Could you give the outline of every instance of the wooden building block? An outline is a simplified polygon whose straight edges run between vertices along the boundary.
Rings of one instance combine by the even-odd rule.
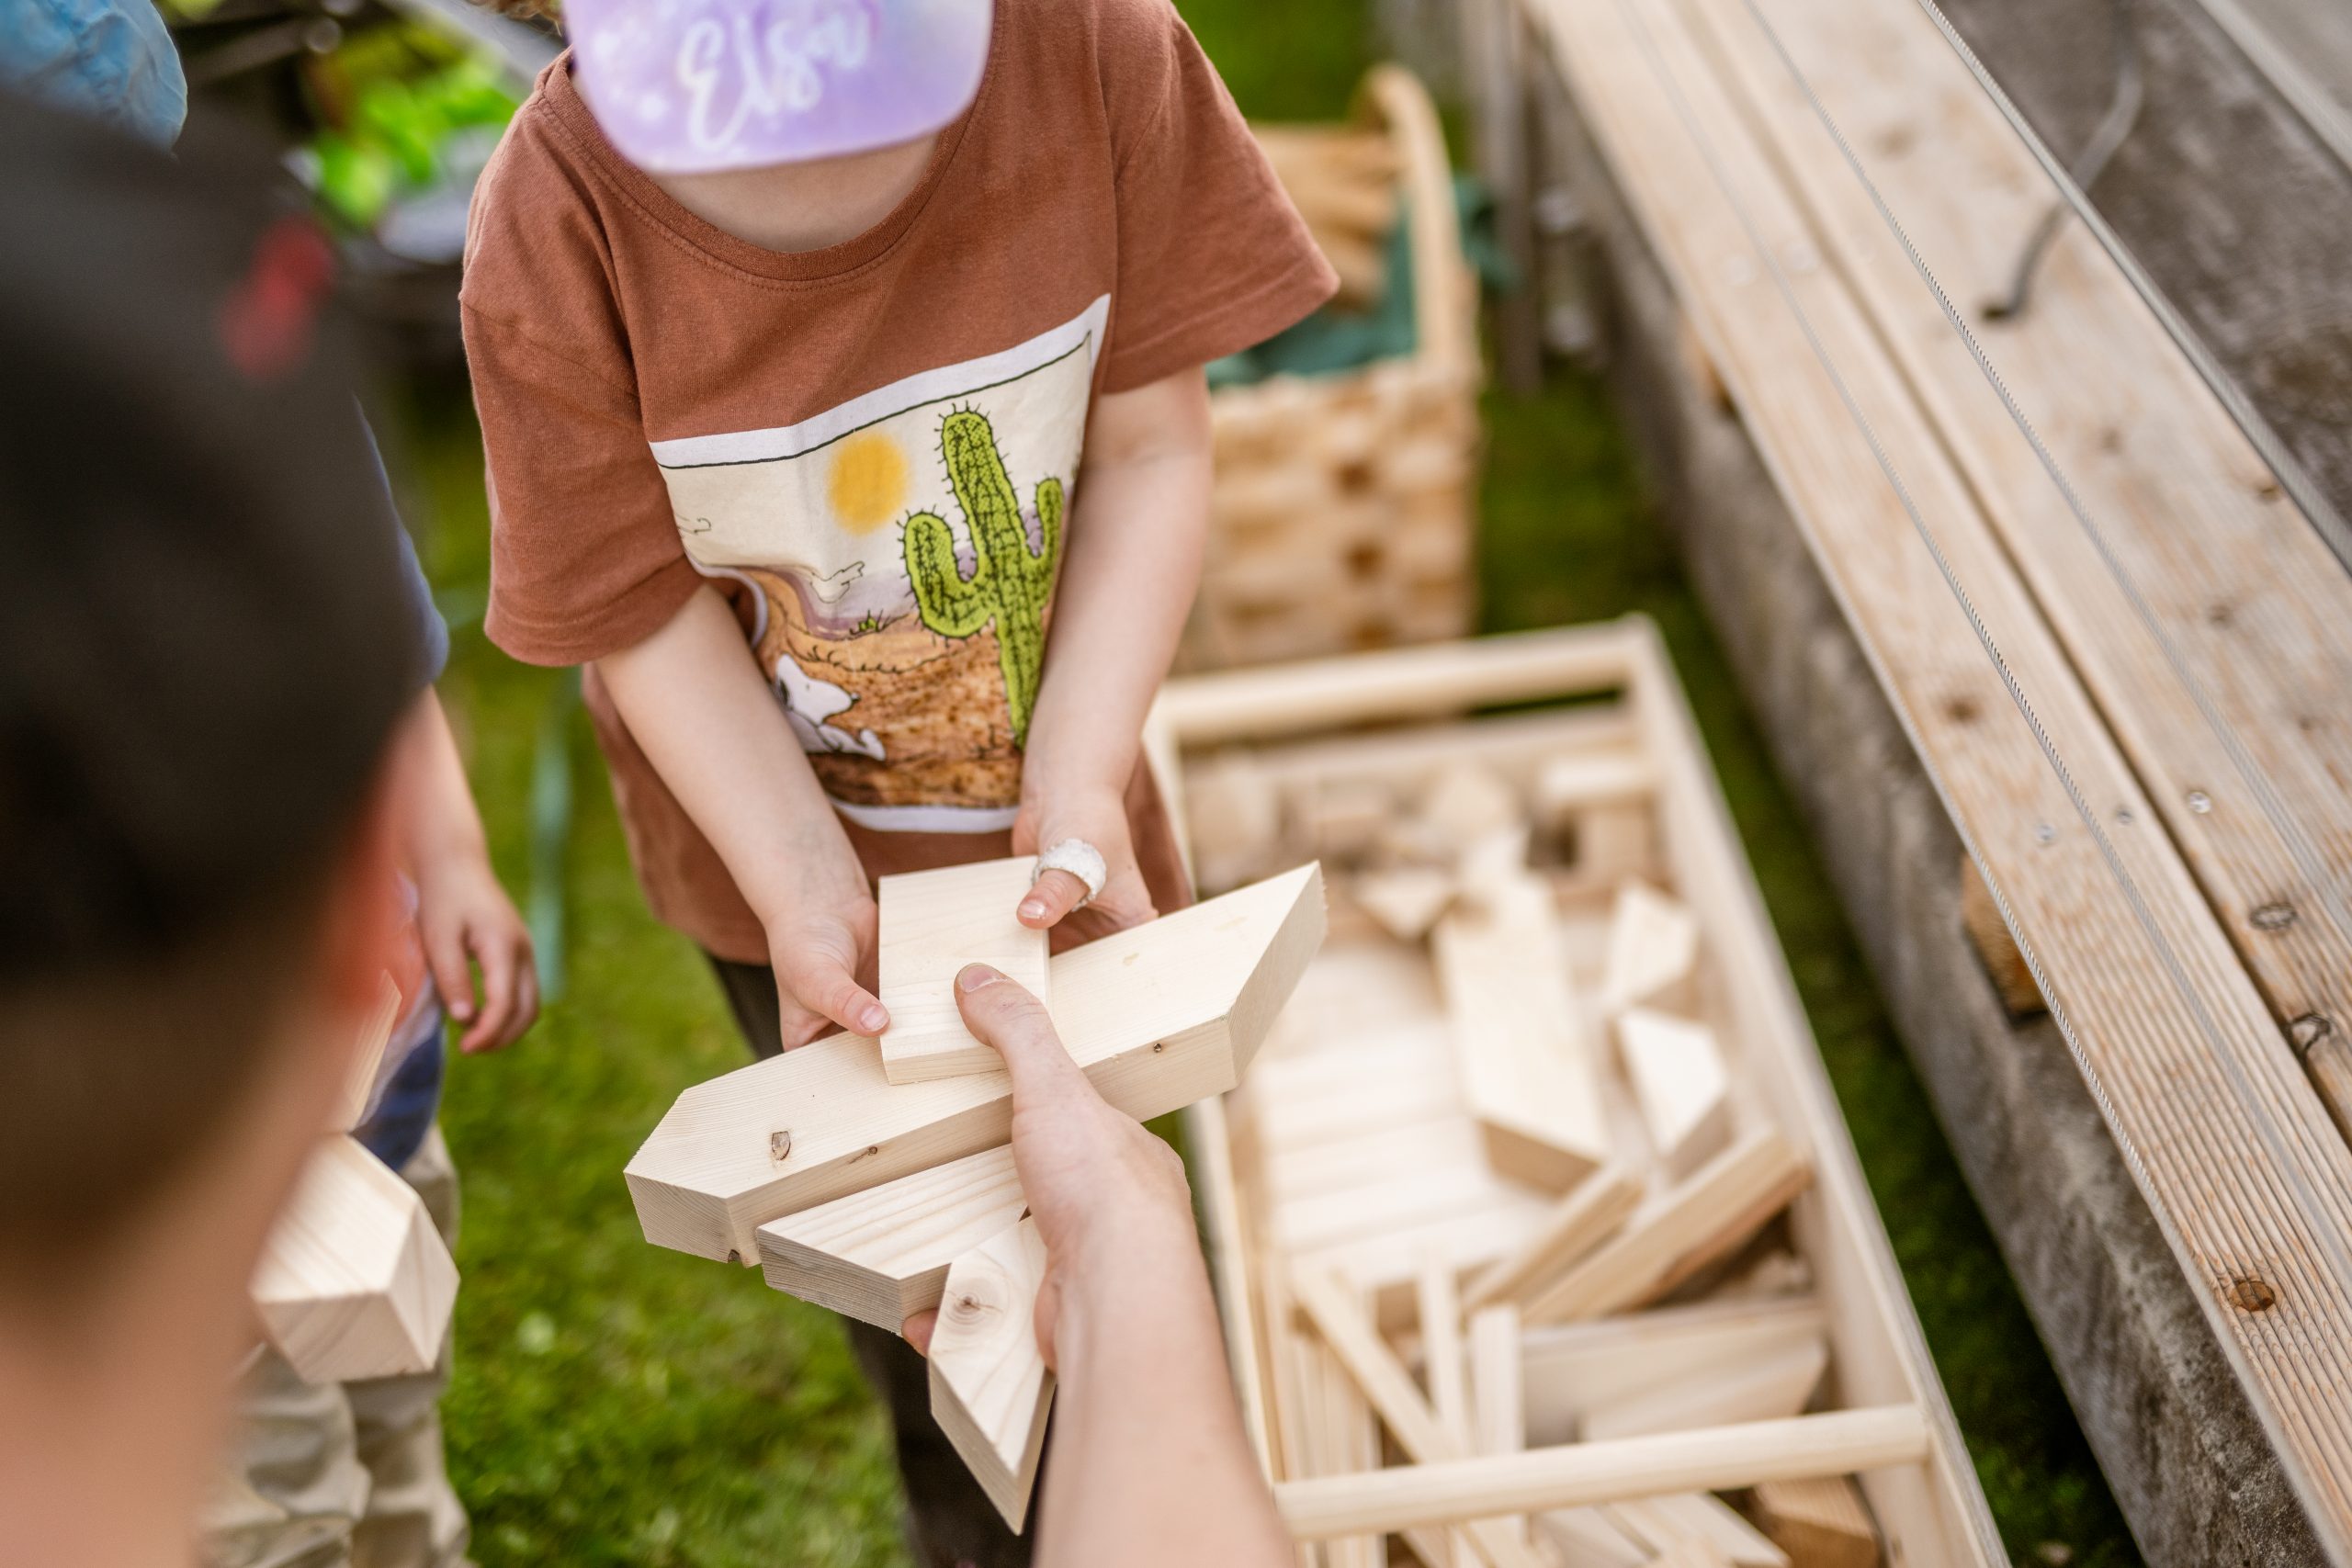
[[[1476,763],[1457,761],[1442,769],[1419,802],[1418,817],[1445,850],[1457,853],[1488,834],[1522,824],[1526,811],[1516,790],[1491,768]]]
[[[1616,1023],[1621,1055],[1656,1156],[1669,1179],[1680,1179],[1724,1148],[1732,1132],[1728,1069],[1711,1028],[1641,1007],[1621,1013]]]
[[[738,1261],[758,1258],[756,1227],[782,1216],[1000,1145],[1010,1137],[1010,1081],[1001,1070],[896,1087],[886,1081],[874,1041],[840,1033],[686,1089],[631,1160],[626,1174],[647,1240],[703,1257]],[[1054,1017],[1065,1045],[1108,1100],[1141,1120],[1234,1088],[1322,938],[1324,920],[1319,869],[1311,864],[1053,957]]]
[[[1544,1225],[1515,1251],[1475,1276],[1464,1294],[1464,1305],[1474,1311],[1493,1303],[1516,1303],[1541,1288],[1614,1231],[1638,1207],[1644,1186],[1627,1168],[1612,1165],[1596,1171],[1561,1198]]]
[[[1621,807],[1646,804],[1656,788],[1656,770],[1646,756],[1634,748],[1577,749],[1544,760],[1536,773],[1530,801],[1535,821],[1548,831],[1570,830],[1580,813],[1598,807]]]
[[[1549,1510],[1537,1517],[1538,1532],[1572,1568],[1651,1568],[1656,1554],[1646,1543],[1623,1530],[1604,1507],[1588,1506]]]
[[[1516,1307],[1506,1304],[1483,1308],[1469,1319],[1469,1343],[1472,1451],[1484,1455],[1517,1453],[1525,1446],[1521,1357],[1521,1325]],[[1532,1521],[1523,1515],[1507,1520],[1524,1540],[1532,1541]]]
[[[1497,1171],[1548,1191],[1564,1191],[1606,1161],[1610,1149],[1599,1084],[1569,987],[1547,886],[1531,879],[1480,914],[1458,910],[1440,922],[1433,934],[1433,953],[1447,1010],[1458,1077],[1464,1104],[1486,1134],[1489,1158]]]
[[[892,1021],[878,1041],[885,1077],[895,1085],[1001,1069],[1001,1059],[964,1027],[953,985],[957,972],[972,962],[990,964],[1051,1005],[1047,931],[1023,927],[1014,911],[1035,877],[1035,856],[1023,856],[882,877],[878,886],[878,994]]]
[[[956,1259],[949,1269],[928,1357],[933,1415],[1000,1514],[1016,1533],[1023,1529],[1042,1450],[1054,1383],[1036,1339],[1033,1309],[1047,1267],[1046,1249],[1034,1220],[1024,1220]]]
[[[1186,771],[1184,816],[1189,830],[1195,881],[1204,891],[1222,892],[1253,880],[1280,863],[1283,812],[1279,792],[1248,750],[1231,749],[1203,760]]]
[[[1522,1398],[1531,1443],[1568,1442],[1583,1428],[1588,1412],[1620,1405],[1682,1378],[1731,1379],[1756,1362],[1822,1341],[1829,1321],[1820,1303],[1810,1299],[1729,1303],[1712,1297],[1702,1303],[1531,1330],[1523,1346]]]
[[[1699,941],[1697,919],[1681,903],[1637,880],[1622,886],[1613,905],[1600,998],[1604,1013],[1612,1014],[1638,1005],[1681,1010],[1690,1006]]]
[[[1469,1448],[1443,1426],[1368,1317],[1334,1277],[1315,1269],[1294,1270],[1292,1295],[1414,1465],[1469,1458]],[[1468,1523],[1464,1529],[1477,1558],[1490,1568],[1540,1568],[1541,1562],[1515,1527],[1497,1517]]]
[[[1354,901],[1392,935],[1403,942],[1418,943],[1453,900],[1457,880],[1451,873],[1430,866],[1403,866],[1363,874],[1350,886]]]
[[[1677,1552],[1740,1568],[1792,1568],[1786,1554],[1730,1506],[1708,1493],[1692,1493],[1636,1500],[1610,1506],[1604,1510],[1619,1526],[1644,1541],[1663,1559]]]
[[[1425,1260],[1416,1286],[1425,1382],[1433,1413],[1466,1450],[1473,1450],[1472,1417],[1461,1314],[1454,1270],[1442,1253],[1434,1253]]]
[[[792,1214],[760,1227],[757,1234],[763,1273],[771,1287],[896,1333],[908,1317],[939,1304],[950,1264],[971,1249],[1018,1223],[1027,1210],[1010,1147],[993,1148]]]
[[[304,1380],[315,1383],[414,1374],[435,1365],[449,1322],[458,1278],[455,1264],[417,1193],[356,1142],[337,1133],[321,1141],[273,1231],[252,1285],[253,1299],[271,1343]]]
[[[1802,1412],[1826,1370],[1829,1356],[1826,1340],[1815,1338],[1777,1349],[1738,1366],[1681,1373],[1611,1403],[1590,1405],[1581,1426],[1585,1440],[1603,1440],[1792,1416]]]
[[[361,1122],[374,1098],[378,1080],[392,1031],[398,1021],[403,998],[389,972],[382,976],[377,1003],[363,1029],[356,1052],[329,1124],[331,1132],[348,1132]]]
[[[2003,917],[1990,887],[1973,859],[1963,851],[1959,862],[1960,906],[1963,927],[2006,1009],[2014,1017],[2026,1017],[2046,1011],[2046,1003],[2023,953]]]
[[[1803,1480],[1770,1482],[1757,1486],[1752,1496],[1761,1530],[1785,1552],[1792,1568],[1877,1568],[1883,1559],[1876,1529],[1859,1486],[1848,1476],[1834,1476]]]
[[[1597,1317],[1652,1302],[1701,1269],[1737,1248],[1787,1205],[1811,1177],[1808,1166],[1784,1138],[1771,1130],[1752,1132],[1684,1181],[1645,1201],[1619,1233],[1522,1306],[1529,1324],[1564,1323]]]

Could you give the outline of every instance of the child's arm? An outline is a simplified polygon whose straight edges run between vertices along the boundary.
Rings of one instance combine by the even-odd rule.
[[[464,1052],[495,1050],[512,1043],[532,1025],[538,1008],[537,979],[529,932],[491,867],[484,831],[446,715],[432,687],[426,687],[409,711],[401,781],[406,860],[418,894],[417,929],[430,971],[449,1015],[465,1027],[458,1044]],[[471,965],[481,968],[481,988],[478,1007]]]
[[[694,822],[710,841],[765,929],[782,1006],[782,1039],[788,1049],[840,1026],[870,1036],[887,1027],[888,1014],[856,977],[874,957],[877,912],[863,869],[781,709],[763,682],[732,612],[716,591],[705,585],[659,630],[622,652],[600,659],[596,666],[631,734]]]
[[[1196,366],[1131,390],[1099,396],[1092,410],[1039,695],[1028,739],[1013,851],[1029,853],[1075,837],[1102,851],[1110,874],[1103,894],[1088,906],[1089,923],[1109,931],[1148,920],[1155,913],[1131,841],[1124,798],[1137,762],[1144,718],[1170,664],[1199,581],[1206,530],[1212,465],[1208,397],[1204,371]],[[1043,876],[1020,906],[1019,918],[1032,928],[1052,927],[1070,913],[1085,891],[1077,877],[1057,870]]]

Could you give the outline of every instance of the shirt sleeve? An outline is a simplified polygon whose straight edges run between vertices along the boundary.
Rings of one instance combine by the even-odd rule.
[[[1116,0],[1105,8],[1101,60],[1116,170],[1118,258],[1103,383],[1106,391],[1126,390],[1253,345],[1311,312],[1335,291],[1338,282],[1210,62],[1168,0]]]

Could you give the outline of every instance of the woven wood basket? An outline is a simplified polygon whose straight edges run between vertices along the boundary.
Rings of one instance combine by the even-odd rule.
[[[1216,470],[1204,584],[1177,657],[1179,669],[1201,670],[1461,637],[1472,626],[1472,535],[1480,443],[1476,278],[1464,256],[1442,132],[1428,93],[1408,71],[1384,64],[1366,75],[1353,125],[1258,127],[1257,136],[1341,281],[1341,300],[1360,304],[1380,298],[1387,239],[1402,201],[1409,227],[1414,352],[1328,376],[1284,375],[1218,391],[1212,399]]]

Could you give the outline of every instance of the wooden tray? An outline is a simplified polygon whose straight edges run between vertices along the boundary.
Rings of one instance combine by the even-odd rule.
[[[1607,625],[1189,678],[1168,686],[1146,740],[1206,891],[1270,862],[1319,853],[1334,890],[1330,938],[1240,1089],[1188,1112],[1189,1151],[1246,1417],[1295,1529],[1334,1538],[1304,1551],[1335,1566],[1381,1561],[1377,1529],[1421,1557],[1516,1561],[1464,1519],[1673,1494],[1720,1493],[1756,1511],[1742,1487],[1803,1471],[1793,1454],[1810,1440],[1884,1416],[1916,1434],[1900,1457],[1859,1475],[1889,1564],[1999,1564],[2002,1551],[1685,701],[1650,623],[1634,617]],[[1577,996],[1589,996],[1614,891],[1630,876],[1655,883],[1696,914],[1704,958],[1684,1010],[1714,1028],[1731,1075],[1736,1123],[1777,1132],[1808,1161],[1813,1179],[1762,1236],[1651,1310],[1525,1331],[1519,1343],[1521,1420],[1485,1452],[1533,1444],[1527,1453],[1379,1469],[1389,1450],[1336,1366],[1302,1361],[1288,1281],[1303,1266],[1338,1278],[1406,1360],[1424,1355],[1415,1314],[1523,1242],[1562,1200],[1481,1168],[1467,1116],[1451,1120],[1443,1018],[1426,952],[1387,933],[1348,901],[1351,859],[1441,773],[1469,762],[1526,792],[1542,768],[1567,758],[1567,775],[1619,782],[1585,791],[1537,833],[1532,863],[1552,885]],[[1816,1322],[1829,1361],[1803,1415],[1767,1432],[1761,1426],[1575,1443],[1596,1348],[1724,1308],[1681,1303],[1704,1288]],[[1301,1416],[1302,1401],[1352,1401],[1357,1448],[1335,1465],[1329,1424]],[[1610,1088],[1612,1137],[1642,1144],[1621,1083]],[[1532,1562],[1592,1562],[1536,1530]],[[1411,1134],[1383,1137],[1378,1119],[1402,1103],[1416,1107]],[[1442,1414],[1444,1389],[1456,1380],[1427,1376]],[[1389,1443],[1412,1448],[1383,1409]]]

